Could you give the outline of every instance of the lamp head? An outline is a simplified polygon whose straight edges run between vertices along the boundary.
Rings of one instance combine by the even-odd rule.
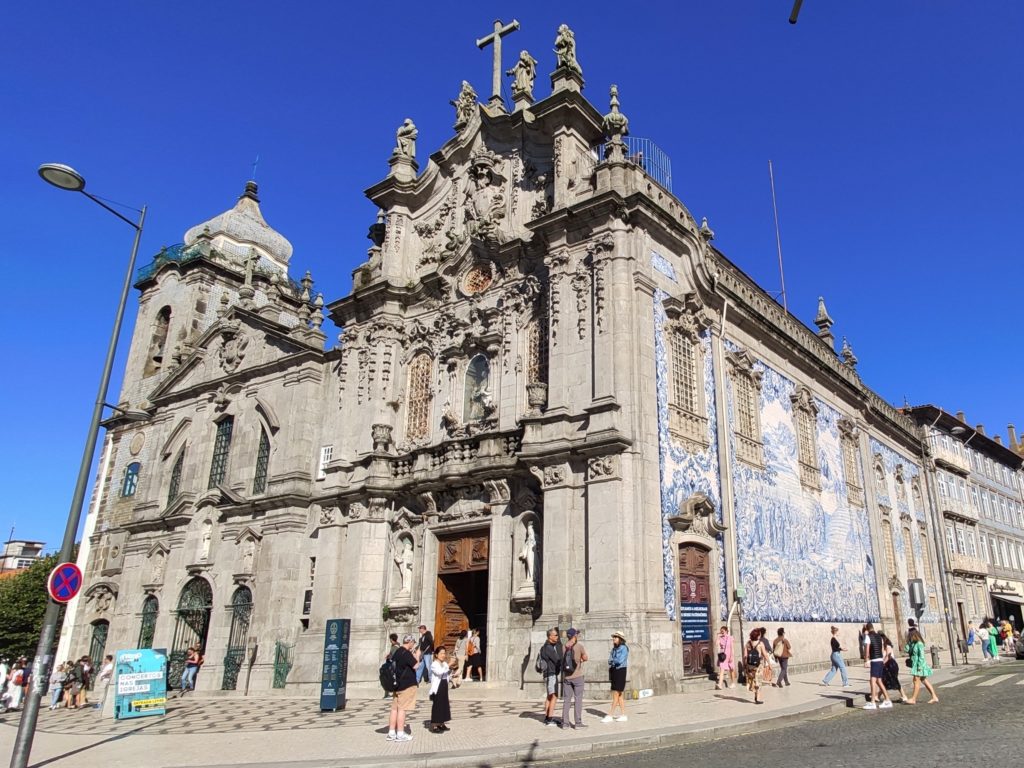
[[[955,436],[959,437],[967,433],[969,431],[965,427],[957,425],[959,426],[955,426],[951,429],[951,433]]]
[[[85,179],[79,173],[69,166],[62,164],[48,163],[40,165],[37,171],[43,180],[54,186],[66,190],[80,192],[85,189]]]

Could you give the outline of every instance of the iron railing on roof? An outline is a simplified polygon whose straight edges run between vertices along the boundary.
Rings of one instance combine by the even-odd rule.
[[[623,140],[627,148],[627,155],[626,160],[640,167],[658,183],[668,191],[672,192],[671,158],[657,145],[650,139],[628,136],[624,136]],[[604,161],[605,145],[602,143],[596,147],[599,161]]]
[[[169,263],[184,264],[203,257],[203,250],[197,245],[187,246],[183,243],[179,243],[172,246],[163,247],[151,263],[139,269],[136,274],[136,285],[151,278],[165,265]],[[255,273],[263,275],[269,280],[276,272],[284,288],[296,296],[301,296],[303,289],[301,284],[278,270],[267,267],[259,263],[254,269]]]

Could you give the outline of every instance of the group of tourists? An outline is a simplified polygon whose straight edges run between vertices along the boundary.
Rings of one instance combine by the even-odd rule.
[[[470,630],[457,641],[450,658],[445,646],[435,647],[433,637],[425,625],[420,625],[418,638],[409,633],[400,639],[397,634],[390,634],[391,644],[380,670],[380,680],[386,696],[391,697],[387,741],[408,742],[414,737],[406,728],[407,714],[415,709],[419,683],[428,681],[431,712],[427,726],[432,733],[442,734],[450,730],[451,715],[449,689],[459,687],[463,680],[472,680],[473,671],[477,672],[479,681],[484,681],[483,642],[477,629]],[[590,658],[580,639],[581,633],[576,627],[567,629],[563,644],[559,628],[551,628],[536,658],[535,669],[543,677],[545,689],[544,722],[546,726],[577,729],[588,727],[583,721],[583,702],[586,668]],[[611,649],[608,661],[608,673],[613,703],[601,722],[627,722],[624,697],[628,665],[628,648],[624,634],[616,632],[611,635]],[[560,689],[563,697],[561,719],[554,717]]]
[[[107,688],[112,678],[114,669],[114,660],[112,655],[107,655],[98,673],[94,675],[94,665],[90,657],[86,655],[76,661],[70,660],[55,666],[51,673],[49,681],[51,699],[50,710],[56,710],[62,706],[66,709],[80,709],[89,706],[88,692],[97,685],[101,686],[102,696],[93,706],[101,709],[106,698]]]
[[[968,651],[972,650],[975,644],[979,644],[983,655],[983,662],[994,662],[1000,660],[1000,647],[1003,654],[1016,655],[1016,645],[1022,635],[1016,630],[1009,619],[991,619],[985,618],[977,629],[973,626],[973,622],[969,622],[966,637],[966,644]]]

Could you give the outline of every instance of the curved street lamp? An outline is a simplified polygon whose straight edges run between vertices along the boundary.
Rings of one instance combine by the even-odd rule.
[[[128,296],[134,275],[135,263],[146,214],[146,205],[141,209],[138,221],[133,222],[95,196],[85,191],[85,178],[74,169],[64,164],[43,164],[38,169],[39,175],[48,183],[63,190],[81,193],[134,228],[135,236],[117,310],[81,462],[60,552],[60,562],[71,562],[74,558],[74,548],[108,387]],[[11,768],[26,768],[34,736],[43,690],[49,678],[53,645],[61,606],[50,598],[47,603],[32,670],[32,685],[25,702],[11,759]],[[113,407],[131,421],[140,421],[144,414],[140,411],[128,411]]]

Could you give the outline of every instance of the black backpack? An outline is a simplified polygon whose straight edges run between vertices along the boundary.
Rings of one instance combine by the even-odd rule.
[[[755,667],[759,666],[761,662],[761,653],[756,645],[750,644],[747,649],[747,653],[746,662],[748,666]]]
[[[397,666],[393,658],[389,656],[383,663],[379,670],[379,678],[381,686],[386,693],[392,693],[396,691],[398,683],[397,678]]]
[[[566,648],[563,658],[563,671],[565,675],[572,675],[575,671],[577,667],[577,662],[574,653],[574,647]]]

